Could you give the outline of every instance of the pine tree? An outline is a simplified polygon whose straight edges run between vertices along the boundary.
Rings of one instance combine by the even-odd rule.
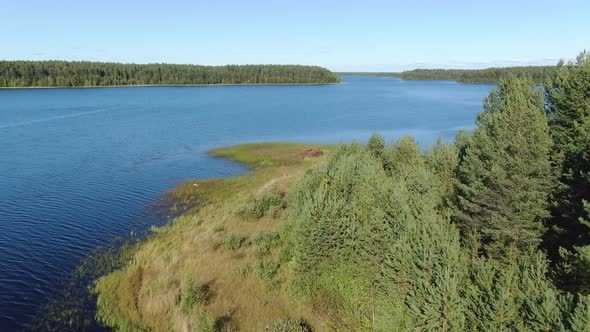
[[[547,205],[548,196],[553,184],[552,171],[549,155],[552,144],[544,111],[542,96],[531,88],[533,82],[509,76],[500,83],[499,88],[491,93],[484,101],[484,111],[478,115],[477,125],[459,168],[458,203],[457,219],[462,225],[465,231],[474,230],[481,235],[483,248],[489,255],[501,258],[510,253],[517,254],[528,250],[530,246],[538,244],[544,231],[543,220],[548,216]]]

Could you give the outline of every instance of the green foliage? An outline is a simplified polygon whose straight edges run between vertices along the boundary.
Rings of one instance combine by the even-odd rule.
[[[581,332],[584,331],[588,331],[590,326],[590,296],[580,296],[578,304],[574,307],[571,313],[566,322],[566,327],[571,331],[577,331]],[[566,305],[570,305],[570,303],[566,303]],[[571,306],[568,308],[572,308]]]
[[[568,294],[561,296],[547,277],[548,271],[548,263],[542,254],[538,253],[530,257],[522,257],[507,265],[500,265],[491,260],[480,258],[474,260],[470,275],[470,281],[465,292],[465,297],[468,305],[467,326],[469,330],[486,330],[506,331],[510,330],[525,331],[560,331],[564,330],[579,331],[585,331],[585,329],[572,328],[570,321],[579,317],[581,313],[572,313],[576,310],[581,312],[587,309],[583,300],[574,301],[573,297]]]
[[[399,73],[393,72],[338,72],[339,75],[352,76],[358,76],[397,77],[406,80],[452,80],[464,83],[498,83],[504,77],[511,74],[521,78],[530,78],[536,83],[542,83],[547,79],[555,77],[557,70],[557,66],[516,66],[514,67],[494,67],[483,69],[416,69]],[[579,61],[588,58],[579,57]]]
[[[256,254],[260,257],[270,254],[272,248],[274,248],[278,243],[280,239],[280,234],[275,232],[266,233],[268,232],[262,232],[257,235],[254,239],[254,243],[256,246]]]
[[[205,309],[202,309],[199,313],[196,324],[196,331],[201,332],[216,332],[215,326],[211,323],[207,313]]]
[[[411,80],[453,80],[464,83],[498,83],[503,78],[508,75],[512,75],[521,78],[529,78],[538,83],[543,83],[546,79],[555,77],[557,70],[557,66],[523,66],[519,67],[508,67],[480,69],[417,69],[403,72],[399,75],[402,79]]]
[[[417,153],[412,139],[406,137],[389,149],[402,160],[408,162],[409,166],[398,160],[393,160],[395,172],[389,178],[383,169],[383,164],[358,144],[343,146],[333,153],[326,166],[309,172],[292,196],[290,206],[295,227],[292,235],[295,239],[293,262],[299,278],[296,285],[300,291],[324,303],[323,309],[337,321],[336,329],[351,326],[389,330],[410,330],[416,328],[460,327],[462,323],[458,289],[459,273],[465,267],[459,247],[458,232],[440,219],[436,212],[436,199],[428,184],[433,181],[431,173],[424,167],[418,147]]]
[[[583,294],[590,294],[590,245],[586,245],[584,246],[575,246],[570,250],[561,247],[559,251],[560,257],[562,261],[559,267],[560,279],[563,288],[574,290]]]
[[[290,166],[299,165],[309,160],[309,158],[304,158],[297,152],[311,148],[319,149],[323,151],[331,149],[332,145],[312,145],[295,143],[279,142],[272,142],[268,143],[260,143],[242,144],[235,146],[219,148],[208,151],[207,153],[214,157],[228,158],[241,163],[251,168],[259,170],[266,168],[282,166]]]
[[[236,213],[242,218],[247,220],[250,219],[258,219],[263,217],[269,215],[274,217],[279,211],[284,209],[286,206],[285,194],[277,192],[272,191],[266,193],[260,197],[247,204],[241,206]]]
[[[417,144],[412,136],[404,136],[396,142],[385,149],[382,158],[383,167],[388,175],[403,177],[406,174],[412,173],[414,170],[423,166],[424,162],[419,145]]]
[[[252,270],[252,268],[250,264],[242,264],[236,268],[235,275],[241,278],[242,278],[249,274]]]
[[[125,267],[124,269],[115,271],[107,276],[99,278],[96,282],[97,302],[97,308],[96,317],[97,321],[106,326],[115,328],[119,331],[141,331],[145,330],[141,323],[139,309],[137,304],[138,294],[141,288],[143,277],[143,266],[137,264],[133,264]],[[118,288],[116,287],[120,287],[119,291],[115,293],[109,293],[105,291]],[[111,305],[114,303],[118,305]]]
[[[467,149],[471,143],[472,135],[471,133],[464,130],[460,130],[456,135],[454,143],[458,153],[459,164],[460,163],[465,159]]]
[[[555,203],[552,209],[551,229],[547,237],[550,251],[556,259],[562,258],[564,266],[563,271],[569,271],[561,278],[564,288],[576,291],[582,290],[586,295],[590,290],[587,282],[577,282],[583,280],[590,280],[590,274],[586,270],[583,255],[579,250],[590,245],[590,225],[587,220],[587,207],[584,202],[590,201],[590,146],[590,66],[588,52],[582,52],[578,57],[576,63],[570,63],[560,67],[556,78],[548,82],[545,90],[547,101],[551,133],[555,144],[553,151],[553,158],[559,169],[558,175],[559,179],[557,187],[554,193]],[[578,266],[577,272],[570,269],[574,266]],[[561,258],[557,253],[562,253]]]
[[[256,272],[258,276],[258,277],[264,281],[269,281],[273,279],[277,274],[279,270],[280,266],[281,265],[277,262],[269,260],[260,260],[256,266]]]
[[[425,163],[430,169],[434,175],[436,180],[433,189],[437,191],[437,196],[441,198],[441,202],[440,205],[446,207],[448,202],[455,196],[455,184],[457,180],[456,176],[459,163],[459,156],[460,150],[457,144],[443,144],[439,139],[436,145],[426,150],[424,157]]]
[[[130,64],[91,62],[40,61],[0,61],[0,87],[75,87],[139,85],[195,85],[218,84],[293,84],[316,83],[339,83],[339,77],[325,68],[314,66],[284,65],[243,65],[209,66],[158,64]]]
[[[382,136],[376,133],[375,133],[369,138],[368,142],[367,147],[372,154],[375,158],[380,159],[383,153],[383,152],[385,145],[385,141]]]
[[[484,249],[490,255],[497,257],[505,257],[528,251],[530,247],[538,244],[544,231],[543,220],[549,215],[547,200],[553,185],[550,151],[552,144],[545,115],[541,95],[532,90],[530,81],[509,77],[501,81],[498,89],[492,92],[484,101],[484,111],[479,114],[477,121],[478,127],[474,132],[458,170],[458,203],[457,220],[467,229],[473,229],[480,233]]]
[[[226,250],[236,251],[240,249],[244,243],[245,243],[246,239],[240,235],[235,233],[226,237],[223,242],[223,245]]]
[[[305,322],[289,319],[288,320],[284,320],[276,322],[271,325],[266,327],[264,331],[269,332],[312,332],[312,330]]]
[[[192,277],[188,279],[187,286],[182,295],[181,300],[181,304],[183,309],[188,312],[192,310],[196,305],[202,305],[207,304],[210,297],[210,293],[209,286],[206,284],[199,286],[197,286]]]
[[[549,278],[548,264],[544,254],[523,255],[512,260],[482,257],[463,243],[458,230],[439,208],[441,197],[450,193],[443,190],[431,190],[442,183],[451,182],[459,159],[457,145],[438,144],[422,156],[410,138],[404,138],[384,150],[393,152],[385,164],[375,158],[369,150],[358,144],[344,145],[333,153],[325,165],[309,171],[289,197],[290,221],[289,237],[292,241],[292,265],[296,274],[292,286],[294,293],[309,299],[315,309],[329,319],[329,327],[336,330],[419,331],[507,330],[514,331],[537,331],[580,330],[580,326],[587,327],[588,303],[586,299],[560,293]],[[389,176],[384,170],[385,165],[393,165]],[[474,143],[477,147],[478,135],[474,135]]]

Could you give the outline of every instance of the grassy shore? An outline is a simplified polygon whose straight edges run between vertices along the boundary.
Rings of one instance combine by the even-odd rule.
[[[299,153],[306,148],[320,148],[328,154],[331,146],[284,143],[259,143],[241,145],[209,151],[212,156],[226,158],[241,162],[254,170],[250,173],[230,178],[189,181],[180,185],[170,195],[189,206],[185,213],[164,227],[152,229],[154,234],[138,245],[131,261],[127,266],[99,279],[96,284],[98,299],[98,318],[104,323],[119,330],[188,331],[208,328],[219,331],[237,330],[250,331],[263,330],[270,325],[289,320],[303,320],[321,330],[322,321],[305,304],[295,302],[288,294],[288,269],[282,268],[281,251],[286,218],[284,196],[307,169],[316,166],[325,161],[325,156],[303,158]]]

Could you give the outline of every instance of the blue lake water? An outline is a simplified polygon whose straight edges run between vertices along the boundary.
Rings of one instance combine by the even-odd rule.
[[[423,145],[435,143],[437,136],[450,140],[459,129],[472,129],[483,99],[494,86],[440,81],[402,81],[397,79],[373,77],[343,77],[343,83],[338,85],[302,86],[146,87],[79,89],[46,89],[0,90],[0,331],[18,330],[58,289],[61,281],[96,245],[108,243],[114,236],[126,236],[143,224],[156,222],[146,211],[147,207],[178,182],[186,179],[228,176],[247,171],[236,163],[208,157],[204,152],[211,148],[246,142],[267,141],[338,142],[354,139],[366,140],[371,133],[379,132],[389,140],[411,133]]]

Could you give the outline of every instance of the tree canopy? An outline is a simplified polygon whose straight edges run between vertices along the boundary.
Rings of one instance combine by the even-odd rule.
[[[507,261],[485,256],[463,239],[460,230],[440,207],[442,191],[436,190],[456,165],[457,158],[449,158],[449,153],[459,154],[459,150],[453,145],[441,143],[425,154],[420,154],[420,149],[411,138],[404,138],[385,149],[384,154],[392,153],[392,158],[381,159],[374,155],[375,150],[356,143],[342,146],[332,154],[325,165],[308,172],[289,199],[290,221],[291,261],[295,275],[291,289],[311,302],[312,307],[327,319],[328,328],[335,330],[408,331],[584,331],[589,326],[590,298],[561,292],[551,280],[548,261],[542,252],[530,252]],[[383,160],[395,160],[395,165],[387,171]],[[512,228],[517,229],[523,223],[515,222]]]
[[[318,83],[339,83],[339,77],[325,68],[314,66],[288,65],[243,65],[209,66],[162,64],[130,64],[91,62],[40,61],[0,61],[0,87],[83,87],[106,86],[143,85],[197,85],[220,84],[295,84]]]
[[[511,253],[516,255],[539,242],[544,231],[543,221],[549,216],[547,203],[554,179],[550,159],[550,151],[552,144],[541,94],[533,91],[531,81],[517,79],[513,76],[509,76],[501,81],[499,88],[491,93],[484,101],[484,111],[478,115],[477,125],[459,168],[458,218],[469,227],[474,227],[483,236],[482,240],[487,252],[502,257]]]
[[[537,84],[543,83],[548,79],[554,78],[557,74],[558,68],[555,66],[515,66],[513,67],[494,67],[482,69],[417,69],[400,72],[337,72],[338,75],[347,76],[364,76],[387,77],[395,77],[407,80],[451,80],[463,83],[484,83],[495,84],[499,83],[502,78],[509,74],[513,75],[520,78],[530,78]]]
[[[531,80],[511,73],[501,79],[498,87],[485,100],[472,134],[461,132],[452,144],[439,143],[423,151],[410,136],[388,144],[377,134],[372,135],[366,146],[356,143],[341,146],[324,165],[308,172],[289,199],[290,219],[291,261],[295,275],[292,287],[326,317],[330,328],[336,330],[414,331],[590,331],[590,94],[590,56],[584,51],[575,62],[556,67],[556,74],[542,90]]]
[[[515,67],[494,67],[483,69],[417,69],[409,71],[405,71],[398,75],[400,78],[408,80],[454,80],[463,83],[499,83],[502,78],[509,74],[522,78],[530,78],[536,83],[543,83],[546,79],[555,77],[557,70],[557,66],[519,66]]]
[[[590,55],[586,50],[578,56],[576,61],[559,67],[557,76],[546,84],[545,90],[548,117],[552,135],[555,145],[552,153],[554,162],[558,167],[558,179],[555,190],[550,231],[546,238],[549,248],[554,256],[560,256],[565,260],[563,281],[566,287],[590,293],[590,204],[590,135]]]

